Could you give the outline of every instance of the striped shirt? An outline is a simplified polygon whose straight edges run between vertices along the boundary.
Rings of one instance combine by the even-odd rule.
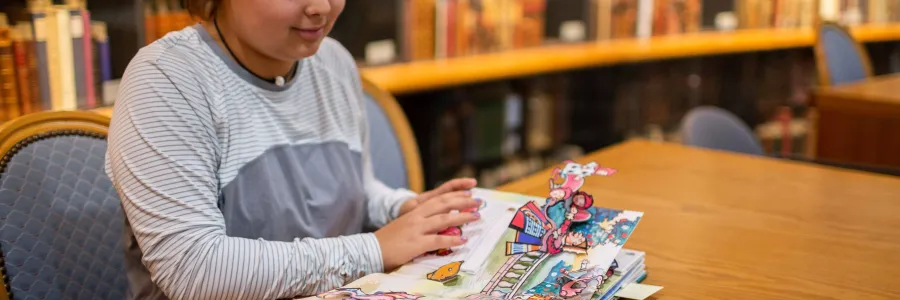
[[[293,79],[281,87],[260,79],[240,67],[213,39],[201,25],[171,33],[139,51],[123,75],[110,129],[106,171],[118,190],[127,218],[125,229],[125,258],[130,284],[129,299],[272,299],[314,294],[335,288],[365,275],[383,271],[380,246],[369,230],[382,226],[397,216],[401,203],[416,195],[407,189],[392,189],[375,179],[369,162],[365,105],[358,71],[350,54],[337,42],[327,37],[316,54],[300,61]]]

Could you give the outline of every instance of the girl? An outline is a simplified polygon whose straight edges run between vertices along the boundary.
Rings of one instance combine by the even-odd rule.
[[[139,51],[125,71],[113,115],[107,157],[107,170],[121,198],[127,221],[125,229],[126,264],[130,299],[269,299],[311,295],[332,289],[368,274],[391,270],[428,251],[462,245],[466,240],[460,236],[437,235],[439,231],[479,219],[476,211],[453,213],[479,206],[467,191],[476,185],[473,179],[457,179],[419,196],[405,189],[391,189],[374,178],[367,149],[368,136],[359,73],[350,54],[337,42],[326,37],[345,4],[345,0],[187,0],[190,12],[204,19],[199,24],[168,35]],[[382,227],[373,233],[364,233],[364,227]]]

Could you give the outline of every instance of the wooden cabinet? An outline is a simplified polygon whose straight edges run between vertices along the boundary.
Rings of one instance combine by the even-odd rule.
[[[820,159],[859,164],[900,167],[900,75],[891,75],[872,78],[864,81],[845,85],[821,88],[814,91],[815,105],[817,112],[815,143],[815,157]]]

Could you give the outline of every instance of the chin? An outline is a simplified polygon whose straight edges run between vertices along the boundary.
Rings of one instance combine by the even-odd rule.
[[[290,47],[291,51],[285,56],[291,60],[298,60],[315,55],[319,49],[321,44],[321,41],[313,43],[304,43],[296,45]]]

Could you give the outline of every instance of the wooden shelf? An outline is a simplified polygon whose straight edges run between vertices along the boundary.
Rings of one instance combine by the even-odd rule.
[[[734,53],[764,51],[806,47],[811,47],[815,38],[813,28],[798,29],[773,29],[745,30],[730,32],[710,32],[645,39],[633,39],[546,46],[495,53],[439,60],[413,62],[363,68],[361,72],[371,81],[394,94],[401,94],[479,82],[591,67],[653,60]],[[863,42],[900,40],[900,24],[858,26],[852,29],[853,36]]]

